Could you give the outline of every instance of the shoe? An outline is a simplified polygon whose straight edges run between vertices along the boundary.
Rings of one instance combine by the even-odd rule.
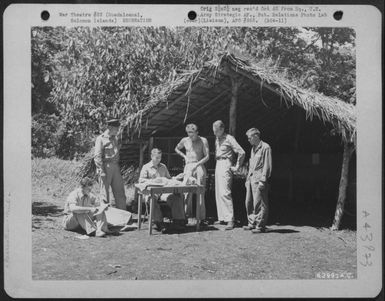
[[[203,227],[207,227],[209,224],[210,223],[206,220],[201,220],[200,222],[200,226]]]
[[[243,226],[243,229],[246,230],[251,230],[255,229],[255,226],[254,225],[250,225],[250,224],[246,226]]]
[[[95,236],[96,237],[105,237],[106,235],[106,233],[105,232],[100,230],[101,231],[96,231]]]
[[[256,228],[250,231],[252,231],[252,233],[265,233],[266,232],[266,228],[262,227],[257,227],[259,228]]]
[[[229,223],[228,221],[226,228],[225,226],[225,230],[230,230],[234,229],[234,223],[235,222],[231,221]]]
[[[214,224],[224,225],[228,224],[226,222],[222,221],[215,221]]]

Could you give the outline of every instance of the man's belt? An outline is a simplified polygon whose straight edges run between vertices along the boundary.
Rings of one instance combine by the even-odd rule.
[[[226,160],[231,158],[225,157],[216,157],[216,160]]]

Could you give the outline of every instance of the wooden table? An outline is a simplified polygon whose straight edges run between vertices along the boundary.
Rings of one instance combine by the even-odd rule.
[[[174,186],[147,186],[145,190],[141,191],[138,185],[139,184],[135,184],[136,191],[138,196],[138,228],[140,231],[141,225],[141,211],[143,196],[148,194],[150,197],[150,202],[149,225],[149,235],[153,234],[152,233],[153,203],[157,200],[156,196],[165,193],[169,193],[180,194],[182,195],[181,200],[184,201],[183,193],[194,193],[197,195],[196,210],[197,222],[196,229],[199,230],[200,222],[200,205],[203,200],[203,195],[205,190],[204,186],[196,185],[190,185],[186,186],[182,185]]]

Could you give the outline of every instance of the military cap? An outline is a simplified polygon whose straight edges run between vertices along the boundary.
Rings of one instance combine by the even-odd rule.
[[[106,122],[108,126],[110,126],[119,127],[120,123],[119,119],[108,119],[110,120],[106,120],[108,121]]]

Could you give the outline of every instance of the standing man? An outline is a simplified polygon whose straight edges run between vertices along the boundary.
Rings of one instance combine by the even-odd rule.
[[[177,230],[184,230],[184,209],[182,195],[180,194],[165,193],[157,196],[159,201],[153,203],[153,207],[154,213],[153,213],[155,228],[158,231],[165,233],[166,229],[163,220],[163,215],[160,207],[160,203],[165,203],[171,208],[171,212],[173,220],[174,228]],[[162,153],[160,149],[155,148],[151,150],[151,161],[144,165],[141,170],[139,178],[139,183],[152,183],[157,181],[162,184],[162,178],[171,179],[169,172],[165,164],[161,163]],[[148,195],[147,200],[148,202]]]
[[[175,152],[184,158],[185,162],[184,174],[196,179],[198,185],[206,186],[206,181],[207,173],[206,169],[204,165],[209,159],[209,147],[207,139],[203,137],[198,136],[198,127],[194,124],[187,124],[186,129],[187,137],[182,138],[175,148]],[[201,221],[202,226],[206,225],[206,214],[204,194],[203,193],[202,202],[200,205],[201,211],[196,213],[197,219]],[[186,214],[188,217],[192,217],[192,196],[190,193],[187,198]],[[185,154],[180,150],[185,149]]]
[[[268,184],[272,169],[272,160],[271,149],[269,145],[260,139],[260,131],[255,128],[251,128],[246,133],[248,140],[252,147],[249,163],[249,169],[245,184],[246,188],[246,198],[245,202],[248,219],[248,225],[243,227],[246,230],[252,230],[253,233],[260,233],[266,231],[266,224],[268,216]]]
[[[119,153],[121,145],[121,131],[119,132],[120,123],[118,119],[112,119],[107,121],[107,130],[96,138],[94,159],[99,177],[102,193],[105,193],[105,199],[110,204],[109,187],[111,186],[117,208],[119,209],[126,210],[126,199],[124,185],[119,164]]]
[[[239,169],[243,162],[245,156],[245,152],[237,142],[234,137],[229,134],[225,133],[225,128],[224,123],[220,120],[213,123],[213,131],[216,138],[215,144],[216,148],[216,157],[215,180],[215,190],[218,219],[221,222],[227,222],[226,230],[232,230],[234,227],[234,215],[233,202],[231,192],[233,173]],[[232,162],[234,154],[238,154],[235,166],[234,167]]]

